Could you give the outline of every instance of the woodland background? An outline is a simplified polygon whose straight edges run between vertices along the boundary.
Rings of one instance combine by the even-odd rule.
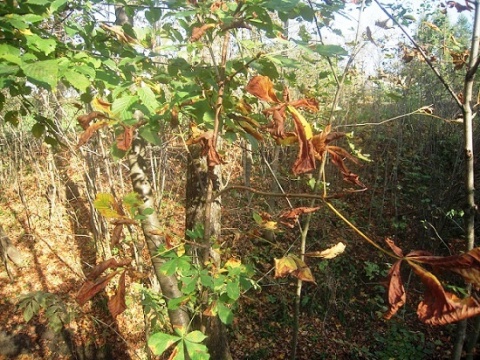
[[[462,100],[474,22],[474,2],[425,1],[420,5],[394,1],[382,3],[392,19],[379,10],[377,1],[126,1],[5,1],[0,4],[0,233],[5,266],[0,273],[0,357],[26,359],[148,359],[170,341],[163,358],[185,359],[184,348],[192,359],[205,359],[210,339],[220,339],[225,353],[210,356],[219,359],[455,359],[456,325],[434,326],[420,322],[415,312],[426,288],[411,269],[401,268],[408,301],[390,321],[382,318],[389,308],[386,284],[388,272],[395,260],[366,242],[338,213],[383,249],[388,237],[405,251],[423,250],[442,257],[467,252],[465,216],[465,166],[462,113],[456,100]],[[302,171],[299,161],[300,133],[326,134],[330,128],[334,137],[321,144],[344,148],[335,154],[322,154],[313,171]],[[470,291],[460,277],[442,273],[443,287],[461,297]],[[172,330],[177,310],[188,313],[193,332],[190,338]],[[286,107],[284,135],[269,108],[304,99],[303,107]],[[162,275],[179,284],[179,297],[161,296]],[[342,242],[346,250],[330,259],[319,258],[317,253]],[[257,75],[272,82],[260,95],[251,88]],[[455,100],[429,66],[428,62],[438,69],[444,82],[454,89]],[[284,260],[292,276],[279,276],[279,261]],[[478,88],[474,86],[472,108],[476,110]],[[375,6],[377,19],[363,18]],[[466,334],[479,332],[471,321]],[[197,330],[210,334],[206,343]],[[326,195],[335,212],[321,200]],[[429,56],[427,63],[416,45]],[[414,38],[413,45],[400,27]],[[221,207],[215,198],[221,190]],[[207,319],[219,317],[218,325]]]

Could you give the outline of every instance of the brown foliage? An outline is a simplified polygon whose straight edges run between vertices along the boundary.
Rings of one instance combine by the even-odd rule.
[[[125,277],[126,271],[124,271],[119,279],[117,291],[108,301],[108,307],[111,314],[113,318],[115,318],[126,310],[125,293]]]
[[[400,268],[402,262],[406,261],[426,287],[425,296],[418,306],[417,311],[420,320],[431,325],[445,325],[475,316],[480,315],[480,304],[473,296],[468,296],[462,299],[444,289],[441,283],[435,275],[419,264],[428,264],[434,268],[451,271],[461,275],[464,279],[476,287],[480,287],[480,248],[476,248],[465,254],[444,257],[431,255],[423,251],[412,251],[404,257],[402,250],[396,246],[392,240],[387,239],[387,244],[400,259],[391,267],[388,278],[388,298],[390,306],[389,311],[385,314],[385,318],[389,319],[405,304],[406,294],[401,277]]]

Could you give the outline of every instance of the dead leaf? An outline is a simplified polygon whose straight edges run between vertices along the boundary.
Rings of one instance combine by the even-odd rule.
[[[293,255],[289,255],[279,259],[274,258],[275,264],[275,278],[287,277],[287,275],[291,275],[303,281],[316,283],[309,267],[301,259]]]
[[[101,291],[107,286],[109,282],[118,272],[118,271],[109,274],[109,275],[102,277],[98,279],[94,282],[88,279],[82,286],[77,295],[76,299],[80,306],[82,306],[88,301]]]
[[[96,97],[92,100],[91,105],[94,110],[102,112],[109,115],[112,115],[111,110],[111,103],[108,102],[101,99],[97,97]]]
[[[193,42],[200,40],[204,35],[208,29],[214,28],[216,25],[217,24],[210,23],[209,24],[205,24],[200,27],[194,27],[192,31],[192,34],[190,38],[190,41]]]
[[[471,296],[461,299],[451,293],[445,291],[438,279],[431,273],[413,262],[407,261],[414,271],[420,278],[427,288],[424,299],[418,306],[417,313],[421,321],[431,325],[444,325],[452,323],[475,316],[480,315],[480,305],[478,301]]]
[[[85,131],[84,131],[80,137],[78,142],[77,147],[80,147],[87,143],[94,133],[99,130],[99,129],[108,125],[108,121],[102,121],[91,124]]]
[[[110,33],[114,35],[117,39],[119,42],[127,44],[125,43],[134,44],[138,41],[126,33],[125,32],[122,28],[121,26],[116,26],[118,25],[112,26],[108,25],[104,23],[101,23],[100,26],[103,29],[108,33]]]
[[[77,120],[81,127],[85,130],[87,129],[92,121],[97,118],[100,119],[105,119],[108,117],[101,112],[97,111],[93,111],[88,114],[77,116]]]
[[[346,245],[342,242],[340,242],[335,245],[329,248],[322,251],[310,252],[305,254],[305,256],[310,257],[317,257],[327,259],[332,259],[343,253],[346,247]]]
[[[279,217],[289,221],[283,222],[281,222],[289,227],[293,228],[295,223],[300,215],[314,212],[319,209],[321,208],[319,207],[299,207],[287,211],[282,213]]]
[[[122,275],[120,276],[116,293],[109,299],[108,303],[108,307],[111,314],[114,319],[120,314],[124,312],[127,308],[125,300],[125,277],[126,271],[123,271]]]
[[[124,132],[118,135],[116,140],[117,148],[120,150],[124,151],[128,151],[130,148],[132,144],[134,131],[134,127],[130,126],[125,126],[124,124]]]
[[[110,259],[103,261],[95,266],[92,271],[91,271],[87,277],[87,279],[92,280],[96,278],[108,269],[116,269],[116,268],[125,266],[129,265],[132,261],[132,259],[122,259],[117,261],[115,258],[110,258]]]
[[[291,171],[296,175],[312,171],[316,168],[315,157],[315,151],[312,142],[310,141],[312,137],[312,131],[309,124],[305,120],[292,106],[288,106],[287,108],[292,115],[294,121],[296,132],[298,138],[299,144],[299,151],[295,162]]]
[[[224,163],[220,156],[216,150],[213,141],[213,135],[214,135],[213,131],[201,132],[198,129],[196,132],[192,129],[193,134],[186,142],[187,145],[195,144],[200,143],[202,147],[202,156],[207,156],[207,165],[210,167],[222,164]]]
[[[249,82],[246,87],[246,91],[255,96],[261,100],[266,101],[272,103],[280,103],[274,91],[274,87],[272,82],[269,77],[265,76],[258,76],[253,77]]]
[[[407,259],[414,261],[417,263],[427,264],[435,268],[454,272],[462,276],[465,281],[471,284],[476,288],[480,288],[480,247],[477,247],[464,254],[443,257],[441,256],[433,256],[428,253],[422,252],[412,252],[407,255]]]
[[[389,308],[388,312],[384,314],[384,318],[388,320],[396,314],[401,307],[405,304],[406,300],[406,294],[401,275],[400,271],[402,260],[399,260],[392,266],[388,274],[388,298]]]
[[[452,58],[452,62],[454,65],[454,70],[459,70],[463,68],[466,64],[470,53],[468,49],[466,49],[466,50],[462,52],[458,52],[450,51],[450,54]]]
[[[111,246],[114,247],[118,244],[119,244],[122,239],[124,238],[123,231],[123,225],[121,224],[119,224],[115,226],[112,232],[111,241]]]

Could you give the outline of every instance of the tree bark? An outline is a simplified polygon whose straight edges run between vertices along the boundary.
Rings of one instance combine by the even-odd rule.
[[[201,149],[197,144],[190,147],[190,154],[187,171],[186,198],[186,229],[194,229],[197,224],[204,224],[205,228],[209,227],[209,236],[205,237],[201,246],[193,249],[192,254],[197,261],[199,266],[204,266],[206,260],[213,262],[217,267],[221,267],[219,255],[211,250],[211,242],[220,239],[221,223],[221,205],[220,198],[216,198],[212,203],[207,204],[207,194],[209,186],[213,187],[209,191],[218,191],[219,187],[221,171],[219,166],[209,169],[206,163],[206,159],[201,156]],[[199,321],[194,322],[194,326],[203,331],[208,336],[205,342],[212,360],[228,360],[232,359],[230,352],[226,330],[224,325],[217,316],[203,316],[200,312]],[[208,205],[210,208],[207,212]]]
[[[164,261],[157,253],[159,247],[166,242],[164,236],[158,235],[158,230],[161,228],[157,213],[158,212],[154,211],[150,215],[146,215],[142,222],[142,228],[150,255],[152,264],[155,274],[159,281],[161,290],[163,295],[166,299],[174,299],[182,296],[177,279],[175,275],[169,276],[165,275],[160,269]],[[132,147],[128,155],[128,161],[130,169],[130,176],[133,188],[138,195],[142,202],[139,209],[142,213],[145,209],[154,209],[155,203],[153,194],[150,182],[147,176],[145,158],[145,145],[143,140],[137,137],[133,142]],[[190,322],[190,318],[188,312],[183,307],[173,310],[169,310],[169,315],[170,321],[173,327],[182,327],[187,329]]]

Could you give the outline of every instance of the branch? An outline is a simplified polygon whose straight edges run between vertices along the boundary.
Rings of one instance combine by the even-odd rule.
[[[240,190],[247,191],[252,193],[269,197],[295,198],[312,199],[316,199],[323,200],[340,198],[345,196],[348,194],[362,192],[367,190],[367,188],[364,188],[356,190],[351,189],[347,190],[343,193],[331,195],[327,196],[307,193],[284,193],[268,192],[259,190],[251,187],[240,185],[231,185],[219,191],[211,198],[212,203],[217,197],[224,195],[223,194],[233,190]]]

